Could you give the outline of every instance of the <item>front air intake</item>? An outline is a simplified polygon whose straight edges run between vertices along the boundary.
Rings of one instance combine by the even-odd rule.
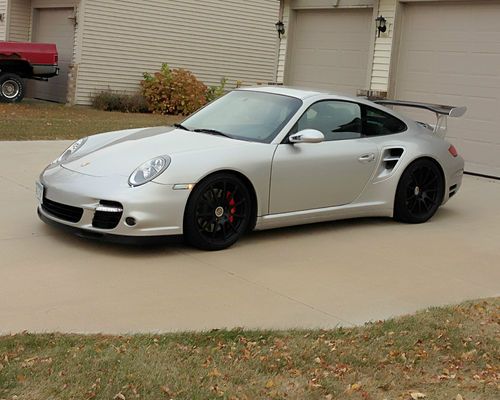
[[[83,215],[83,209],[81,208],[68,205],[56,202],[48,199],[44,196],[42,204],[42,208],[46,213],[51,215],[61,220],[68,221],[66,222],[76,223],[80,221]]]
[[[96,209],[92,223],[93,228],[106,229],[113,229],[117,227],[120,221],[123,214],[123,205],[117,202],[107,201],[101,201]]]

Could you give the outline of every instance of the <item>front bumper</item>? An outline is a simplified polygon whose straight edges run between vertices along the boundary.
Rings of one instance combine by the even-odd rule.
[[[39,180],[44,188],[43,199],[69,206],[78,208],[82,210],[81,218],[76,222],[71,222],[52,213],[45,207],[39,204],[38,211],[41,219],[88,233],[88,236],[103,237],[113,235],[125,237],[149,237],[174,236],[182,234],[184,210],[190,191],[186,190],[173,190],[173,185],[164,185],[152,182],[138,187],[130,187],[127,182],[127,178],[122,176],[108,177],[95,177],[68,170],[59,166],[45,170]],[[103,229],[95,226],[96,209],[103,202],[112,202],[121,204],[123,211],[116,226],[111,229]],[[133,218],[136,223],[132,226],[126,222],[126,218]]]

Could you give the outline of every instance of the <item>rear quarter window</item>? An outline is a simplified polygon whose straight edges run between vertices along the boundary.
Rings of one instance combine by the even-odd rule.
[[[365,107],[365,120],[363,132],[363,136],[380,136],[400,133],[406,131],[407,127],[405,123],[397,118],[383,111],[370,107]]]

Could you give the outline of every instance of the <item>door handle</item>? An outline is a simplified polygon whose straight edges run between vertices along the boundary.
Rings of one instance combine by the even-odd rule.
[[[375,160],[375,154],[373,153],[369,153],[371,154],[366,154],[359,157],[358,159],[360,162],[367,163],[371,162]]]

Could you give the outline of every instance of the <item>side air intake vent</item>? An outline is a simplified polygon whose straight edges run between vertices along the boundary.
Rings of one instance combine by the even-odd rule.
[[[391,148],[387,148],[382,151],[382,158],[377,175],[377,180],[382,180],[390,176],[397,166],[404,153],[404,148],[398,147]]]
[[[383,160],[384,165],[385,169],[390,171],[394,169],[399,161],[402,155],[404,150],[401,148],[392,148],[384,151]]]

